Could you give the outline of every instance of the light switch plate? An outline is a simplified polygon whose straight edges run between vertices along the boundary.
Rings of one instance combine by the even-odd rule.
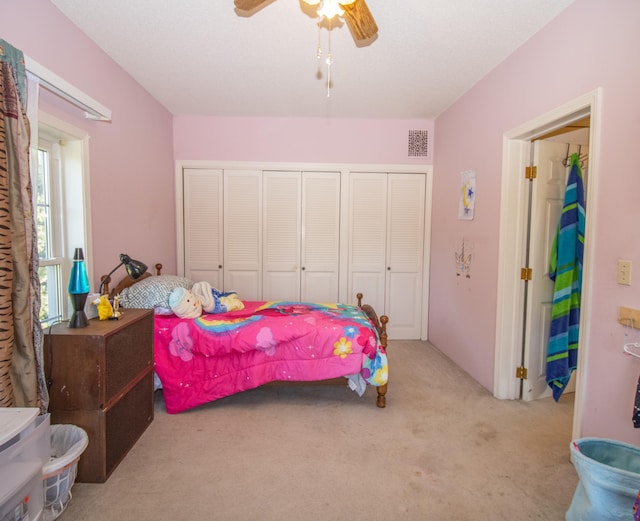
[[[631,285],[631,261],[627,260],[619,259],[618,264],[617,283],[623,285]]]

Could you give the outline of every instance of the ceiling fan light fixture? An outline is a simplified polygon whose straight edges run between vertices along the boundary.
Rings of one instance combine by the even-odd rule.
[[[312,6],[320,4],[321,0],[303,0],[305,3]]]
[[[342,6],[350,5],[354,3],[355,3],[356,0],[342,0],[344,1],[339,1],[339,4]]]
[[[340,6],[338,0],[323,0],[321,6],[317,12],[320,17],[324,17],[328,20],[332,19],[336,16],[341,16],[344,14],[344,10]]]

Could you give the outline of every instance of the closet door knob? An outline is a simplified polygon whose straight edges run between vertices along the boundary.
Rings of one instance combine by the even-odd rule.
[[[302,267],[301,270],[304,271],[305,269],[305,267]]]
[[[387,267],[387,270],[390,271],[391,269],[391,267]]]

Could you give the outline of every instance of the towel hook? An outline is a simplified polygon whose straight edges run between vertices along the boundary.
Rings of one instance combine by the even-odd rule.
[[[567,149],[566,153],[565,158],[562,162],[563,166],[568,167],[570,162],[570,143],[567,143]]]
[[[576,145],[578,149],[577,153],[578,160],[582,169],[588,158],[588,154],[582,155],[581,148],[582,150],[582,145]],[[567,167],[570,165],[571,159],[572,154],[570,152],[571,144],[567,142],[567,149],[565,157],[562,161],[563,166]]]

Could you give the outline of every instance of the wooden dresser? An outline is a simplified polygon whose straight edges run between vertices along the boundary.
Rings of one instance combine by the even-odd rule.
[[[45,331],[44,340],[45,371],[49,382],[51,424],[74,424],[86,430],[90,442],[79,460],[77,482],[104,483],[152,421],[154,413],[153,354],[153,310],[124,309],[119,320],[89,320],[89,326],[82,328],[69,328],[66,323],[57,324]]]

